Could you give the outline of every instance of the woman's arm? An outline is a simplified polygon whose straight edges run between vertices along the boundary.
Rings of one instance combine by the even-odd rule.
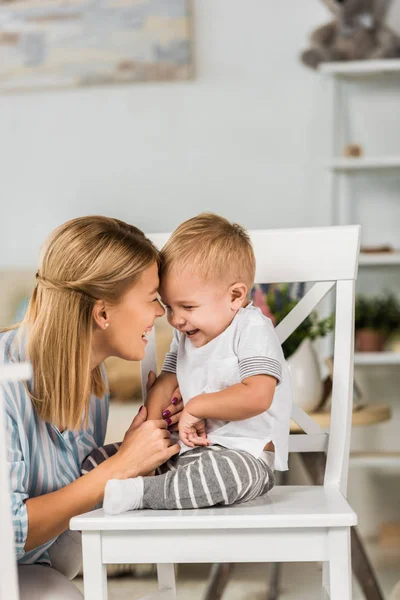
[[[26,506],[28,514],[28,532],[25,547],[26,552],[39,546],[56,537],[69,528],[69,520],[74,516],[92,510],[103,498],[105,485],[109,479],[114,477],[111,461],[110,459],[103,463],[97,468],[68,485],[54,492],[26,500]]]
[[[25,501],[28,514],[28,533],[25,545],[25,552],[35,548],[59,535],[68,528],[70,518],[93,509],[103,499],[105,486],[108,480],[113,478],[122,479],[146,474],[168,460],[180,450],[179,445],[171,443],[171,435],[164,420],[146,421],[147,412],[144,407],[133,421],[125,436],[119,451],[92,471],[61,489],[35,498],[31,498]]]

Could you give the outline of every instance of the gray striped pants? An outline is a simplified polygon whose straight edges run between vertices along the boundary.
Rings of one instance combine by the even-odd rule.
[[[220,446],[209,447],[198,447],[183,454],[173,458],[158,469],[156,476],[144,478],[144,490],[143,507],[154,509],[186,509],[220,505],[227,505],[249,501],[270,491],[276,482],[273,470],[273,453],[263,453],[263,457],[257,459],[247,452],[228,449]]]
[[[257,459],[247,452],[227,449],[216,445],[208,447],[197,447],[181,455],[176,455],[156,470],[158,475],[144,478],[144,507],[155,509],[194,508],[211,506],[219,504],[224,505],[248,501],[266,493],[275,486],[274,465],[274,454],[266,451]],[[118,451],[120,444],[114,443],[95,449],[83,462],[81,472],[86,474]]]

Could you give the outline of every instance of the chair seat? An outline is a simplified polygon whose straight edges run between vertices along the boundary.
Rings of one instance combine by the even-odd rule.
[[[148,510],[130,511],[119,515],[111,516],[105,515],[102,508],[73,518],[69,523],[72,530],[96,531],[161,530],[211,529],[247,529],[306,528],[347,527],[357,524],[357,516],[341,493],[336,487],[320,486],[276,486],[269,494],[252,501],[227,507],[218,507],[188,510]]]

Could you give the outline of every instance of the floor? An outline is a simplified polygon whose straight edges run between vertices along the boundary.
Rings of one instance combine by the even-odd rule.
[[[284,566],[283,573],[282,592],[279,600],[320,600],[321,596],[320,588],[321,572],[319,565],[312,563],[289,563]],[[234,574],[224,595],[224,600],[266,600],[266,596],[269,566],[262,564],[236,565]],[[392,549],[383,549],[374,542],[369,542],[367,549],[368,553],[374,565],[386,599],[390,599],[391,593],[396,583],[400,578],[400,548]],[[177,578],[178,600],[200,600],[203,596],[209,571],[211,565],[180,565]],[[156,580],[150,576],[135,579],[129,576],[120,578],[108,578],[109,600],[136,600],[157,590]],[[353,600],[363,600],[364,598],[356,582],[353,587]],[[82,590],[82,579],[75,580],[78,587]]]

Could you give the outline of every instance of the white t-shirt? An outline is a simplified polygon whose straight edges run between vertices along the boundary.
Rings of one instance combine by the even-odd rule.
[[[197,347],[183,334],[174,329],[174,335],[170,350],[167,354],[162,370],[169,372],[176,373],[184,404],[197,395],[208,393],[217,392],[240,382],[247,377],[262,374],[273,376],[278,381],[271,406],[268,411],[248,419],[230,422],[211,419],[206,420],[207,437],[211,442],[227,448],[247,451],[258,459],[261,455],[264,447],[271,440],[275,447],[275,469],[280,470],[287,470],[288,445],[292,399],[292,392],[289,371],[271,320],[262,314],[261,310],[250,304],[239,310],[232,322],[221,334],[202,347]],[[182,453],[191,449],[180,442]]]

